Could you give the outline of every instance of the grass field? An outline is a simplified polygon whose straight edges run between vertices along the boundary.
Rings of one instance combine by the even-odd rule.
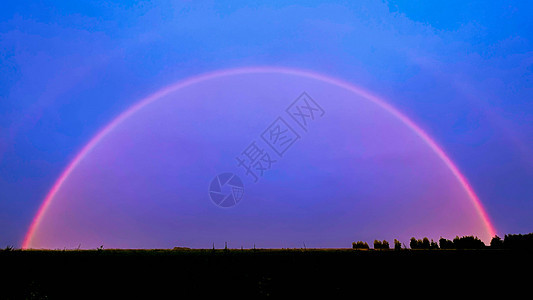
[[[202,250],[198,249],[152,250],[105,250],[23,250],[0,251],[0,262],[3,274],[1,298],[10,299],[20,299],[141,298],[145,299],[162,298],[174,298],[206,296],[219,297],[225,295],[258,297],[265,296],[356,296],[368,290],[381,295],[399,293],[408,289],[433,291],[467,289],[471,291],[485,291],[489,288],[508,284],[519,285],[521,281],[531,283],[531,252],[504,250],[399,250],[307,249],[256,249]],[[519,270],[527,270],[525,275]]]

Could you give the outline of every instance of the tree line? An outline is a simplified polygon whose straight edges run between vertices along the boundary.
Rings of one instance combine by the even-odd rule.
[[[533,250],[533,233],[527,234],[506,234],[503,239],[496,235],[491,240],[490,245],[485,245],[478,237],[472,236],[457,236],[452,240],[446,239],[441,237],[438,242],[438,243],[425,237],[421,239],[417,239],[413,237],[410,239],[409,246],[412,249],[424,249],[428,250],[435,249],[514,249]],[[373,244],[373,249],[391,249],[389,242],[385,240],[375,240]],[[362,241],[352,242],[352,249],[370,249],[368,243]],[[394,249],[399,250],[408,248],[396,239],[394,241]]]

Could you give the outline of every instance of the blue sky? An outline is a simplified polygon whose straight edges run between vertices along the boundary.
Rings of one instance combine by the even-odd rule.
[[[366,88],[383,97],[414,120],[443,147],[464,173],[484,203],[497,228],[503,233],[532,232],[533,228],[533,99],[532,69],[533,59],[531,12],[533,4],[523,1],[356,1],[312,1],[272,4],[231,1],[162,1],[110,4],[104,1],[3,1],[0,9],[0,245],[19,245],[40,203],[63,169],[92,136],[121,112],[142,98],[173,82],[208,71],[242,66],[265,65],[307,69],[339,78]]]

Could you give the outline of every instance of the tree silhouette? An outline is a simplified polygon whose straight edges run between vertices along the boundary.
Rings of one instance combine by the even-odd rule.
[[[401,250],[402,246],[401,247],[401,242],[396,239],[394,239],[394,249],[397,250]]]
[[[382,242],[382,249],[390,249],[390,246],[388,241],[384,240]]]
[[[374,240],[374,249],[381,249],[382,247],[382,242],[378,240]]]
[[[417,238],[416,240],[413,236],[410,240],[410,248],[413,249],[418,249],[418,243]]]
[[[390,245],[389,245],[388,241],[384,240],[383,241],[375,240],[374,243],[374,249],[390,249]]]
[[[437,243],[432,240],[434,239],[431,239],[430,245],[430,249],[438,249],[439,247]]]
[[[453,241],[454,247],[456,249],[481,249],[485,248],[485,244],[478,238],[473,236],[466,236],[460,237],[456,236]]]
[[[409,245],[411,249],[470,249],[474,250],[488,248],[477,236],[456,236],[452,241],[442,237],[436,243],[433,239],[429,240],[426,236],[422,239],[416,239],[415,237],[411,237]],[[495,249],[512,249],[533,250],[533,233],[529,233],[527,234],[506,234],[503,240],[497,235],[493,237],[490,243],[490,248]],[[389,243],[385,240],[381,241],[375,239],[374,244],[374,249],[390,249]],[[369,249],[368,245],[364,242],[353,242],[353,249]],[[401,250],[402,246],[401,242],[394,238],[394,250]],[[403,245],[405,249],[407,246]]]
[[[533,250],[533,233],[523,235],[521,234],[506,234],[504,238],[503,244],[504,248],[509,249],[514,249]]]
[[[490,247],[494,249],[502,249],[503,247],[503,240],[497,235],[493,237],[490,243]]]
[[[365,242],[360,241],[356,242],[353,242],[352,244],[352,248],[355,249],[369,249],[369,245]]]
[[[454,249],[454,246],[452,241],[441,237],[439,240],[439,243],[440,249]]]
[[[421,248],[424,249],[430,249],[430,242],[428,238],[426,237],[424,237],[422,241],[422,243]]]
[[[411,249],[432,249],[432,244],[433,242],[433,247],[437,244],[432,241],[431,243],[427,237],[425,237],[422,239],[418,239],[418,240],[413,237],[412,237],[410,241],[410,245]]]

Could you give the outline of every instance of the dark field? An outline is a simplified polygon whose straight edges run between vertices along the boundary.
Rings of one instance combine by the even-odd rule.
[[[342,296],[349,299],[364,295],[373,295],[380,299],[388,295],[398,296],[407,294],[422,295],[420,293],[458,295],[466,291],[475,295],[508,288],[530,287],[532,278],[531,252],[512,250],[354,250],[350,249],[238,250],[181,250],[83,250],[52,251],[20,250],[0,251],[0,263],[3,275],[1,297],[9,299],[111,298],[179,298],[204,295],[222,298],[229,296],[320,296]]]

